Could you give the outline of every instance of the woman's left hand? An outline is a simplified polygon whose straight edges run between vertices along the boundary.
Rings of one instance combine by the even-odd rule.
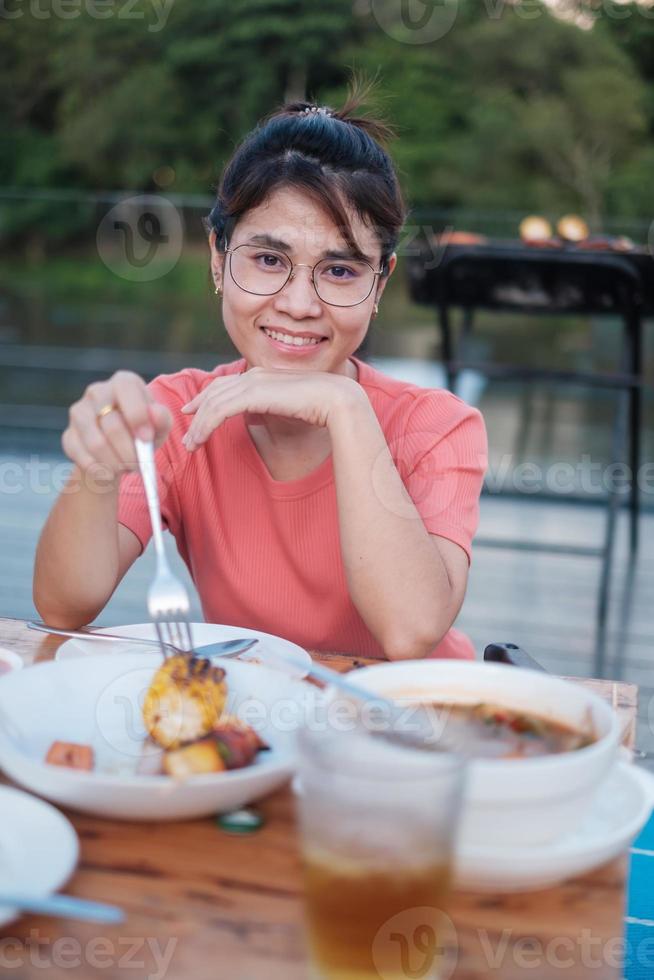
[[[291,370],[272,370],[254,367],[241,374],[217,378],[181,409],[183,413],[195,415],[183,440],[184,445],[190,452],[204,443],[215,429],[227,419],[245,412],[255,415],[273,415],[302,421],[313,426],[324,427],[329,425],[330,413],[365,394],[357,382],[346,376],[323,372],[302,372]]]

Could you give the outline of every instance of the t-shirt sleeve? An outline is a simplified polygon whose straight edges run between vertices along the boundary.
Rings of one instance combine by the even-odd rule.
[[[472,541],[479,522],[479,500],[488,459],[486,429],[480,412],[446,391],[428,391],[417,400],[404,424],[396,464],[408,492],[428,532],[451,540],[465,550],[470,561]]]
[[[180,376],[171,377],[161,376],[149,383],[148,387],[156,401],[165,404],[171,412],[173,419],[172,429],[167,439],[155,453],[155,459],[163,527],[168,529],[176,539],[180,532],[181,518],[177,482],[180,476],[180,468],[186,459],[174,451],[173,446],[181,444],[181,430],[188,420],[180,413],[180,408],[192,396],[185,390],[186,386]],[[118,522],[133,532],[139,540],[144,551],[152,535],[150,519],[142,481],[139,472],[131,472],[123,476],[120,484],[118,510]]]

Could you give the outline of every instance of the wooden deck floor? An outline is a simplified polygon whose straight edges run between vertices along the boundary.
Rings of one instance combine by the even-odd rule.
[[[488,642],[509,641],[521,645],[553,672],[581,676],[594,675],[594,625],[600,562],[596,559],[504,550],[479,546],[475,551],[467,596],[457,624],[471,636],[479,656]],[[626,517],[620,518],[609,620],[606,675],[640,684],[639,745],[654,752],[654,514],[642,517],[640,554],[630,580],[626,541]],[[40,471],[26,456],[0,459],[0,615],[31,618],[36,614],[31,601],[32,564],[37,537],[56,494],[54,483],[63,461],[59,456],[39,456]],[[570,544],[595,545],[601,541],[604,517],[601,507],[483,497],[480,537],[501,536]],[[100,618],[104,626],[145,620],[145,593],[154,563],[150,548],[124,579]],[[171,542],[170,550],[176,567],[192,589],[188,575]],[[629,613],[625,629],[621,623],[626,582]],[[201,619],[198,598],[194,598],[194,617]]]

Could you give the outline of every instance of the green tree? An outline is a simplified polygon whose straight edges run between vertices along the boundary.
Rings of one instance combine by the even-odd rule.
[[[649,184],[654,141],[654,20],[620,4],[617,17],[598,16],[592,30],[583,30],[524,0],[446,0],[440,15],[454,18],[434,41],[413,44],[412,28],[392,21],[401,9],[395,2],[353,0],[187,0],[172,4],[167,21],[154,31],[143,19],[80,17],[38,19],[18,0],[4,0],[5,11],[13,1],[24,14],[16,20],[0,19],[0,124],[10,137],[0,142],[0,184],[13,187],[157,190],[156,172],[166,166],[174,177],[168,191],[207,193],[238,140],[264,115],[284,99],[308,95],[329,103],[341,100],[353,69],[378,80],[378,101],[400,136],[391,149],[413,206],[560,212],[579,209],[596,224],[608,213],[642,214],[650,209]],[[0,223],[7,235],[38,227],[38,234],[64,238],[85,220],[84,210],[34,200],[20,208],[1,206]],[[580,11],[589,16],[587,0],[580,0]]]
[[[528,100],[522,114],[524,130],[549,173],[576,196],[593,229],[600,229],[610,184],[619,167],[632,159],[646,128],[642,94],[637,79],[624,67],[606,66],[600,67],[584,66],[561,73],[561,96],[536,96]]]
[[[384,95],[388,96],[401,137],[393,151],[405,175],[410,198],[415,204],[478,208],[519,208],[557,211],[579,209],[597,226],[607,205],[612,179],[638,155],[645,140],[646,89],[629,58],[605,32],[584,30],[553,17],[545,6],[466,1],[451,29],[440,39],[425,45],[403,44],[372,29],[362,50],[349,52],[354,61],[368,72],[381,68]]]
[[[175,190],[207,191],[207,184],[237,140],[264,114],[285,98],[298,98],[343,74],[337,53],[355,27],[349,0],[331,0],[330,5],[296,0],[188,0],[172,6],[169,18],[161,30],[151,31],[143,20],[81,16],[70,20],[33,18],[29,14],[0,25],[6,34],[0,62],[0,117],[14,133],[14,150],[1,154],[0,173],[3,182],[16,184],[18,166],[27,184],[64,180],[79,186],[148,188],[155,168],[167,163],[180,174]],[[38,154],[32,166],[20,143],[29,145],[43,137],[52,141],[52,153]]]

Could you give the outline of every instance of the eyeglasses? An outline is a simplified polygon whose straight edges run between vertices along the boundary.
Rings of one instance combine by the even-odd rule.
[[[243,290],[254,295],[272,295],[282,290],[294,275],[294,270],[301,266],[311,269],[311,280],[319,298],[329,305],[345,307],[358,305],[366,300],[373,290],[376,278],[381,275],[382,270],[375,271],[367,262],[360,260],[338,260],[325,258],[312,267],[302,263],[293,263],[288,255],[283,252],[244,244],[224,250],[229,254],[229,267],[232,280]]]

